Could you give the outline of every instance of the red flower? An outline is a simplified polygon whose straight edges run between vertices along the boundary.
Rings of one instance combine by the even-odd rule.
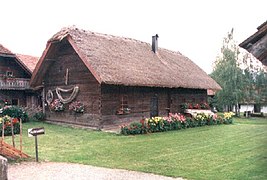
[[[14,125],[15,124],[19,122],[18,118],[14,118],[12,121]]]

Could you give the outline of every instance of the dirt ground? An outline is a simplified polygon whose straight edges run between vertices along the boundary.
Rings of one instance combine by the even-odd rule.
[[[43,163],[29,162],[23,162],[25,163],[13,164],[9,164],[8,169],[8,180],[32,180],[30,179],[39,180],[126,180],[124,179],[131,180],[184,180],[181,178],[174,178],[145,173],[138,172],[118,169],[112,169],[97,167],[86,165],[66,163],[42,162]]]

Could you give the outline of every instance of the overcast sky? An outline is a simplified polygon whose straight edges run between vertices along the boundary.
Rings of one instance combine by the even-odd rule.
[[[267,19],[267,0],[164,0],[59,0],[2,0],[0,4],[1,9],[0,14],[1,23],[0,28],[0,43],[6,47],[14,53],[21,53],[40,57],[45,48],[47,40],[54,34],[59,31],[62,27],[75,25],[79,28],[92,31],[119,36],[128,37],[146,42],[151,43],[151,35],[159,34],[159,47],[181,52],[183,54],[188,57],[209,74],[212,70],[212,64],[220,50],[223,38],[234,27],[234,37],[238,44],[257,31],[255,29]]]

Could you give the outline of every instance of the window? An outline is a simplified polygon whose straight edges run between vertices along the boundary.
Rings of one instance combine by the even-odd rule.
[[[6,74],[7,77],[13,77],[13,72],[11,71],[7,71]]]
[[[125,95],[121,96],[120,105],[120,106],[116,113],[119,114],[126,114],[130,113],[130,110],[128,104],[128,96]]]

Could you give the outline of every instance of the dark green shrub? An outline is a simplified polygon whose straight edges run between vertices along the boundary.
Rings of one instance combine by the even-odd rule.
[[[27,122],[29,119],[27,112],[24,111],[21,107],[15,106],[5,106],[3,109],[2,114],[3,116],[7,115],[14,118],[18,118],[22,120],[22,122]]]
[[[32,119],[36,121],[40,121],[44,120],[45,116],[46,115],[42,112],[38,112],[34,114],[32,118],[34,118]]]
[[[2,136],[2,129],[4,125],[4,135],[7,136],[12,135],[11,121],[13,124],[13,130],[14,134],[19,134],[20,132],[20,123],[18,118],[12,118],[6,115],[7,116],[1,117],[0,118],[0,133]]]
[[[121,126],[121,134],[127,135],[142,134],[147,133],[146,126],[145,128],[141,122],[132,122],[129,126],[125,125]]]

